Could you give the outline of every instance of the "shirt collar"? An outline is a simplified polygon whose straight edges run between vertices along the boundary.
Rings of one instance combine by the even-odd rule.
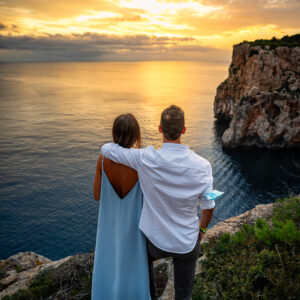
[[[181,150],[186,150],[190,148],[186,145],[174,143],[170,143],[164,142],[162,146],[163,149]]]

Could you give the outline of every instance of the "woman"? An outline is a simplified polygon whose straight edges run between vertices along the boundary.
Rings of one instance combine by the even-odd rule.
[[[92,286],[92,300],[150,300],[149,280],[146,245],[145,238],[138,226],[142,207],[143,196],[138,179],[137,172],[129,167],[119,164],[107,159],[100,155],[97,165],[94,186],[94,196],[95,200],[100,200],[94,264]],[[136,147],[140,149],[141,143],[140,127],[135,117],[131,114],[125,114],[117,117],[114,122],[112,131],[113,137],[113,141],[126,148]]]

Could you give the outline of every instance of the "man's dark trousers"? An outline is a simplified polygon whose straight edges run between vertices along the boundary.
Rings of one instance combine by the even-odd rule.
[[[200,241],[199,238],[194,248],[191,252],[182,254],[167,252],[162,250],[158,248],[154,245],[147,239],[147,245],[148,259],[149,269],[150,291],[152,300],[157,300],[155,280],[153,266],[153,261],[163,258],[172,257],[174,265],[174,275],[175,283],[174,281],[175,291],[175,300],[189,300],[191,299],[195,273],[196,263],[199,254],[200,248]]]

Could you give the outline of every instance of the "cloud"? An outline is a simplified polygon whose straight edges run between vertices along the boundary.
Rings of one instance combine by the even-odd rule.
[[[116,60],[128,57],[134,58],[133,54],[137,54],[142,60],[143,54],[148,57],[152,54],[157,57],[168,59],[168,54],[173,57],[191,54],[209,52],[218,50],[208,47],[201,46],[198,41],[193,38],[187,37],[163,37],[143,35],[126,36],[106,35],[87,32],[83,34],[61,35],[29,36],[22,36],[0,35],[0,51],[2,48],[2,55],[0,54],[0,60],[4,60],[8,57],[2,56],[10,52],[15,51],[23,52],[23,57],[35,57],[39,60],[56,61],[66,60],[75,61],[105,60],[105,56],[109,56],[110,58]]]
[[[132,15],[134,16],[126,17],[121,17],[112,19],[112,21],[121,22],[139,22],[143,20],[143,18],[139,15]]]
[[[249,0],[153,0],[149,1],[101,0],[67,0],[63,1],[53,0],[38,1],[34,0],[10,0],[1,6],[2,12],[2,22],[19,24],[25,34],[29,34],[46,32],[51,33],[69,33],[72,27],[76,27],[77,32],[81,33],[92,30],[98,33],[112,33],[121,34],[125,32],[129,34],[176,34],[176,30],[180,35],[201,36],[215,34],[220,34],[224,31],[232,31],[251,26],[261,26],[273,24],[282,29],[299,28],[300,0],[261,0],[257,1]],[[103,14],[116,15],[112,18],[96,17]],[[121,23],[133,23],[125,25]]]
[[[242,26],[248,26],[262,24],[276,24],[277,26],[288,27],[294,26],[299,28],[300,1],[296,0],[261,0],[257,1],[249,0],[212,0],[206,1],[204,0],[203,3],[212,5],[221,6],[222,10],[218,11],[217,18],[212,18],[216,21],[220,20],[220,23],[224,23],[228,26],[231,20],[233,27]]]
[[[106,0],[63,0],[65,1],[57,0],[44,0],[40,1],[32,0],[9,0],[4,3],[1,8],[4,12],[4,10],[10,14],[14,13],[16,16],[21,15],[27,17],[40,19],[45,20],[54,20],[68,18],[92,12],[104,12],[102,11],[113,12],[123,14],[130,17],[137,14],[142,11],[139,9],[130,9],[121,7],[114,3],[114,1]]]
[[[284,31],[285,29],[289,30],[293,28],[297,30],[300,28],[299,18],[300,12],[300,1],[290,0],[273,1],[267,0],[254,1],[252,0],[203,0],[201,3],[205,5],[210,5],[222,8],[206,16],[202,17],[182,12],[177,18],[176,23],[185,23],[193,28],[192,32],[198,32],[199,36],[217,34],[221,34],[225,31],[238,31],[242,28],[247,27],[260,27],[263,32],[263,26],[274,25]],[[186,34],[191,34],[191,32],[186,31]]]
[[[61,50],[76,49],[78,50],[92,48],[99,48],[103,47],[111,49],[131,49],[135,47],[146,47],[153,48],[159,46],[168,47],[177,45],[183,42],[192,42],[196,39],[186,37],[182,38],[176,37],[161,37],[144,35],[126,36],[119,36],[99,34],[87,32],[83,34],[59,35],[61,34],[41,36],[8,36],[0,35],[0,49],[11,49],[34,50]],[[202,52],[211,49],[206,47],[198,47]]]
[[[14,33],[18,32],[18,26],[14,24],[10,24],[8,25],[0,22],[0,31],[12,32]]]
[[[7,28],[7,26],[5,24],[1,23],[0,24],[0,30],[3,30]]]
[[[3,50],[0,54],[0,60],[3,59],[3,53],[21,51],[37,53],[47,59],[47,55],[54,57],[61,57],[68,53],[77,59],[90,55],[95,59],[116,55],[122,58],[124,53],[138,53],[142,58],[142,53],[156,53],[156,55],[178,55],[178,53],[203,53],[215,48],[231,50],[233,44],[246,40],[251,40],[262,38],[280,37],[284,35],[291,35],[300,31],[299,17],[300,13],[300,0],[143,0],[45,0],[41,1],[31,0],[0,0],[1,17],[0,28],[2,34],[0,43]],[[177,36],[177,40],[171,38]]]

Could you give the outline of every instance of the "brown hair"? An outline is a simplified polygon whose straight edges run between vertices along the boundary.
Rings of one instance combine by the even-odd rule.
[[[164,135],[167,140],[173,141],[179,138],[181,134],[185,124],[184,115],[184,113],[181,108],[175,105],[171,105],[162,112],[161,117],[161,123],[162,131]]]
[[[135,142],[137,148],[141,148],[141,136],[139,124],[135,117],[132,114],[128,113],[127,114],[123,114],[118,116],[114,121],[113,127],[112,129],[113,141],[123,147],[128,148],[132,147]]]

